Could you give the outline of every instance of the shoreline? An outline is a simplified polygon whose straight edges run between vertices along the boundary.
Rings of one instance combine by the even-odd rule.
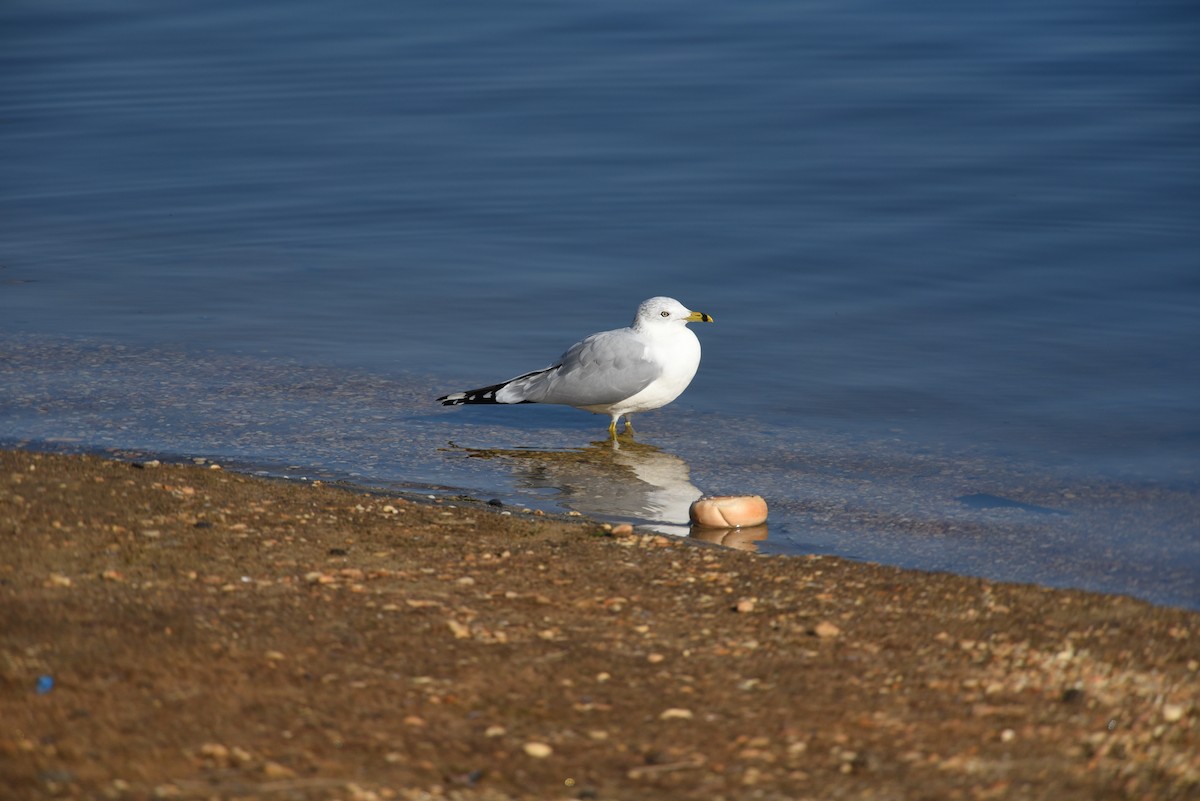
[[[66,797],[459,798],[887,798],[920,792],[931,797],[1185,798],[1200,785],[1200,613],[1128,598],[889,567],[822,556],[771,556],[707,547],[661,535],[612,536],[590,521],[499,513],[482,502],[428,501],[355,488],[250,476],[192,465],[145,467],[95,456],[0,450],[0,531],[8,544],[0,581],[0,715],[13,724],[0,737],[0,781],[18,798]]]
[[[1179,575],[1161,586],[1173,588],[1174,593],[1148,585],[1151,568],[1142,567],[1143,578],[1120,588],[1093,586],[1098,574],[1036,577],[1003,575],[1006,571],[991,571],[979,564],[969,565],[960,561],[957,565],[932,567],[887,554],[860,556],[847,553],[845,549],[812,547],[809,551],[776,549],[767,532],[774,523],[770,521],[764,526],[730,530],[690,528],[688,524],[657,524],[620,514],[605,521],[589,512],[579,512],[553,500],[547,508],[535,508],[528,498],[524,503],[501,499],[504,491],[477,490],[452,485],[407,483],[374,484],[362,478],[319,468],[306,470],[284,463],[233,459],[221,459],[218,467],[227,467],[230,472],[270,481],[323,485],[353,492],[400,498],[419,503],[448,503],[489,507],[489,511],[529,518],[542,518],[570,522],[585,520],[607,527],[630,523],[643,534],[654,533],[681,538],[692,544],[714,544],[785,558],[819,556],[842,558],[852,562],[884,565],[921,572],[946,573],[1004,583],[1029,584],[1052,589],[1076,590],[1104,595],[1125,596],[1157,606],[1200,612],[1196,598],[1183,596]],[[159,465],[208,467],[218,463],[215,459],[181,453],[118,447],[79,447],[75,441],[0,439],[0,450],[72,456],[89,456],[135,464],[150,462]],[[998,506],[1021,506],[999,496],[977,496]],[[494,450],[491,455],[507,456],[517,452]],[[1031,507],[1039,514],[1055,511]],[[917,533],[931,533],[918,527]]]

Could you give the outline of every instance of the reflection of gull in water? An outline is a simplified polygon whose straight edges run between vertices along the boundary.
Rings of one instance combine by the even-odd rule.
[[[756,550],[756,542],[767,538],[767,525],[741,529],[691,529],[689,522],[689,507],[704,493],[691,482],[689,466],[683,459],[649,444],[632,441],[607,440],[593,443],[584,448],[549,451],[461,448],[471,457],[512,459],[521,463],[523,476],[519,486],[531,490],[554,489],[562,506],[600,520],[626,522],[664,534],[692,537],[738,549]]]
[[[654,530],[684,536],[688,533],[689,506],[703,494],[690,480],[689,466],[680,458],[643,444],[635,443],[636,447],[617,447],[612,450],[614,462],[631,470],[636,478],[647,487],[643,504],[647,519],[657,524],[651,526]]]
[[[618,442],[612,440],[594,443],[585,448],[556,451],[540,451],[509,449],[465,449],[471,456],[484,458],[501,457],[522,461],[525,468],[521,486],[530,489],[553,489],[558,491],[560,504],[586,516],[628,522],[663,533],[685,536],[689,533],[688,512],[691,503],[703,494],[691,481],[687,462],[648,444],[630,441]]]

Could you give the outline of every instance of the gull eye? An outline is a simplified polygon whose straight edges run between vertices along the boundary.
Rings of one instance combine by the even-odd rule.
[[[664,310],[660,312],[660,316],[665,318],[670,316],[670,312],[666,310]]]

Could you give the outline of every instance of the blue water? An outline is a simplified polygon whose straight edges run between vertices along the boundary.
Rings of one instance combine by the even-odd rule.
[[[1200,607],[1200,10],[1185,2],[1126,4],[1041,0],[990,7],[942,2],[756,2],[462,3],[426,8],[386,2],[7,2],[0,20],[0,439],[33,447],[124,448],[206,457],[288,474],[335,474],[376,486],[453,491],[677,529],[681,503],[700,492],[761,492],[773,509],[763,551],[837,553],[905,565],[1136,594],[1156,601]],[[583,334],[627,324],[638,301],[664,293],[716,317],[698,330],[706,352],[697,380],[677,403],[638,419],[640,448],[595,448],[606,421],[573,410],[541,407],[442,409],[431,398],[542,367]],[[974,507],[956,499],[982,493],[1067,514],[1046,516],[1019,506]]]

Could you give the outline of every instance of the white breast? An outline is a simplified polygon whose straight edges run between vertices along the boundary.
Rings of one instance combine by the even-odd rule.
[[[701,347],[698,339],[692,331],[684,326],[672,327],[659,336],[654,337],[647,342],[647,357],[662,365],[662,375],[637,394],[623,401],[601,408],[589,407],[589,411],[611,414],[638,413],[662,407],[675,399],[686,389],[697,372],[701,356]]]

